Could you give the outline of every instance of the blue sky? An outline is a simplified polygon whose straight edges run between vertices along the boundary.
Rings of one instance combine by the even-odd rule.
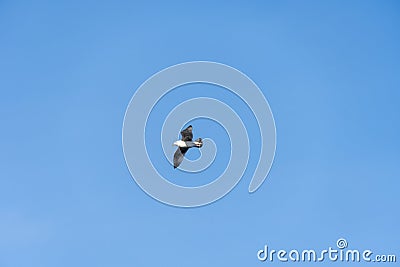
[[[151,2],[139,4],[131,2],[67,1],[60,3],[52,1],[1,1],[0,6],[0,113],[2,125],[0,135],[0,266],[256,266],[271,265],[257,261],[256,252],[266,244],[276,249],[323,249],[334,244],[339,237],[346,237],[350,247],[400,255],[398,202],[400,147],[399,137],[400,91],[400,4],[396,1],[266,1],[223,3],[205,2]],[[268,178],[255,194],[246,193],[252,174],[247,174],[230,194],[211,205],[193,209],[174,208],[157,202],[143,192],[132,179],[124,161],[121,143],[122,122],[125,110],[135,90],[150,76],[168,66],[192,60],[209,60],[231,65],[248,75],[263,91],[273,111],[277,132],[277,147],[275,160]],[[230,97],[221,93],[218,99],[228,101]],[[219,173],[218,164],[212,171]],[[326,261],[316,265],[331,265]]]

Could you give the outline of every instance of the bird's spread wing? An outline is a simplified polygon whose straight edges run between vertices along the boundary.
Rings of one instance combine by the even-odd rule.
[[[188,149],[189,148],[185,147],[179,148],[178,146],[178,148],[174,154],[174,158],[173,160],[174,164],[174,168],[176,168],[180,165],[184,158],[184,156]]]
[[[181,131],[182,138],[180,139],[183,141],[192,141],[193,138],[192,127],[190,124],[187,128]]]

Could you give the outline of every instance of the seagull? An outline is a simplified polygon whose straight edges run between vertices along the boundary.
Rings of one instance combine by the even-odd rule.
[[[199,138],[194,141],[191,140],[193,139],[192,126],[190,125],[185,129],[180,132],[180,133],[182,137],[181,140],[179,140],[173,143],[173,145],[178,146],[177,150],[174,154],[174,169],[178,167],[180,165],[184,158],[185,153],[187,152],[189,148],[195,147],[200,148],[202,147],[203,143],[201,138]]]

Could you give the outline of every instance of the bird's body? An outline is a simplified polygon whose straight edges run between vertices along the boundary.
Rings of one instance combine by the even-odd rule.
[[[201,138],[200,138],[194,141],[183,141],[181,140],[174,142],[173,146],[174,144],[180,148],[187,148],[196,147],[200,147],[202,146],[202,142]]]
[[[192,127],[190,124],[187,128],[181,131],[181,136],[182,136],[181,140],[178,140],[172,144],[178,146],[178,148],[174,154],[174,168],[176,168],[180,165],[184,158],[185,153],[187,152],[189,148],[195,147],[199,148],[202,147],[203,143],[201,138],[199,138],[194,141],[192,141],[193,138]]]
[[[188,147],[188,146],[185,141],[179,140],[175,142],[174,141],[174,145],[175,145],[181,148],[184,147]]]

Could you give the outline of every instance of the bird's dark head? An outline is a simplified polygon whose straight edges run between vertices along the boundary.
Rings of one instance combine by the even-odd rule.
[[[200,148],[204,145],[203,144],[202,138],[199,138],[195,140],[194,143],[196,147]]]

